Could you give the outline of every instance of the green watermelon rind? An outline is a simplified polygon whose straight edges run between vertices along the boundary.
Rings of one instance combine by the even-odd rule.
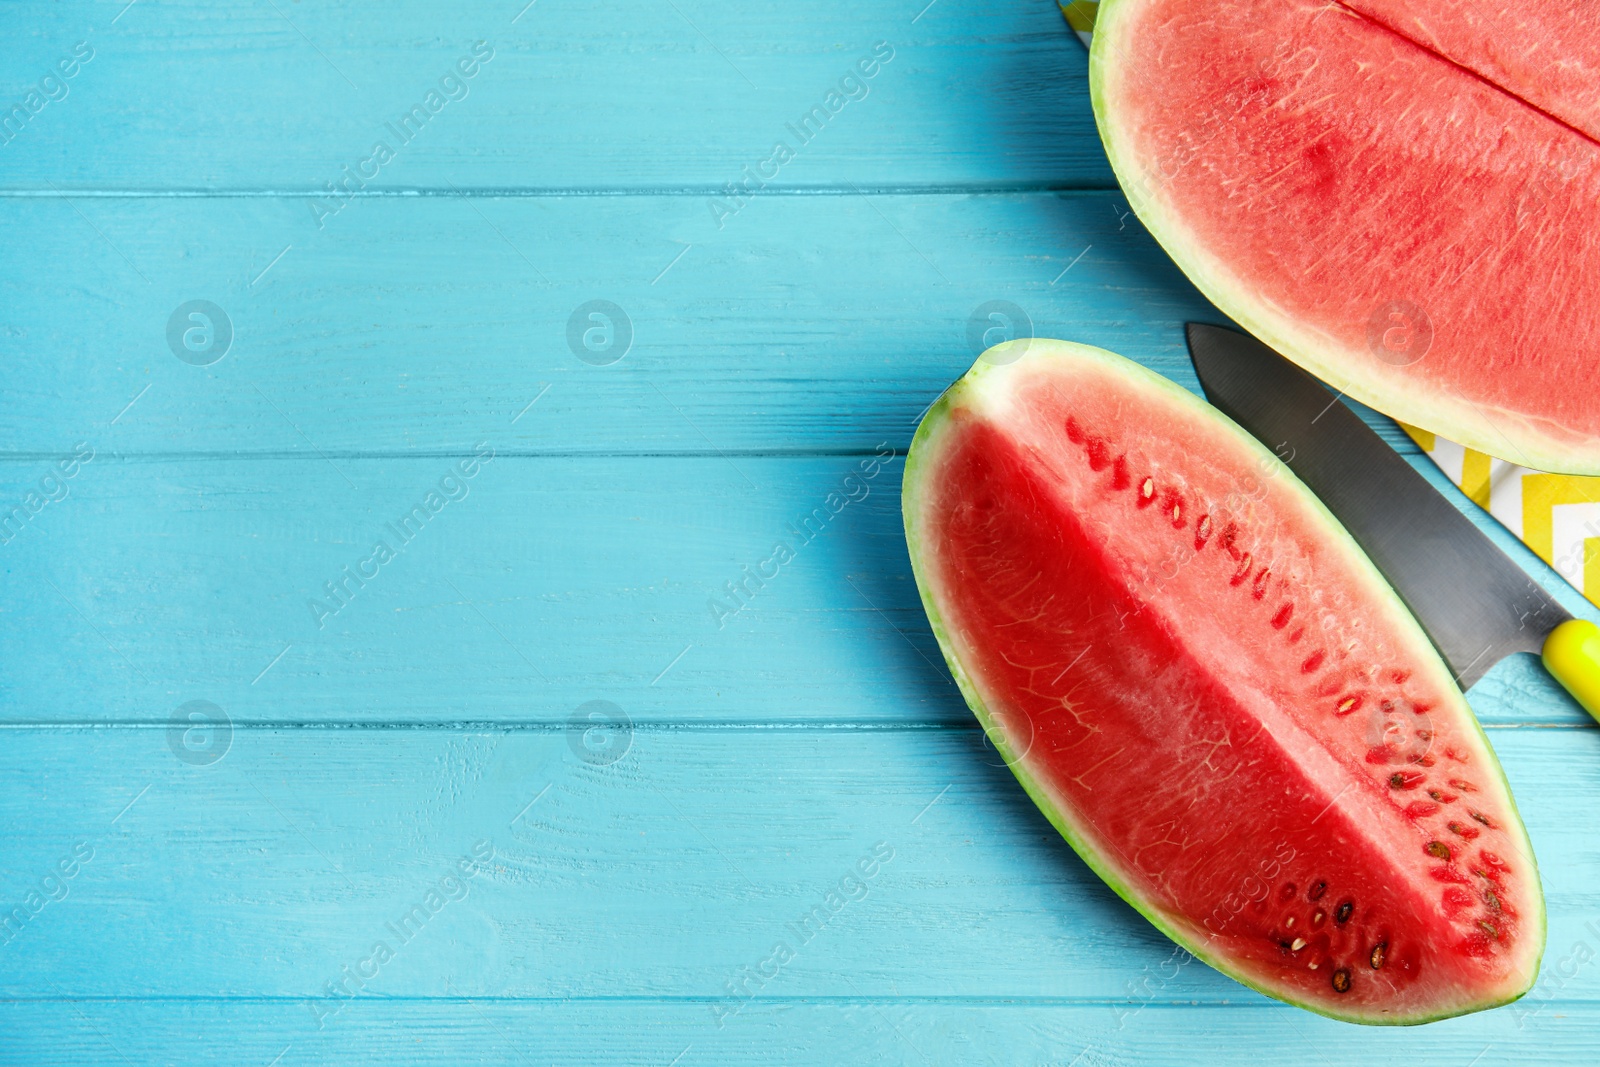
[[[1154,908],[1144,903],[1078,831],[1014,750],[954,650],[949,631],[933,595],[923,540],[917,528],[925,466],[953,409],[988,376],[1015,372],[1027,363],[1050,358],[1080,358],[1099,363],[1230,431],[1267,471],[1306,503],[1325,523],[1328,542],[1342,551],[1353,574],[1394,616],[1397,638],[1409,638],[1415,662],[1435,667],[1449,679],[1448,669],[1399,597],[1335,517],[1281,460],[1224,414],[1179,385],[1113,352],[1073,342],[1024,338],[991,348],[927,410],[912,439],[903,470],[902,511],[908,550],[923,607],[951,674],[982,728],[1031,799],[1076,853],[1113,891],[1174,942],[1216,970],[1263,995],[1341,1021],[1373,1025],[1418,1025],[1502,1006],[1518,1001],[1534,986],[1546,943],[1547,918],[1536,859],[1499,758],[1459,689],[1460,711],[1481,742],[1522,835],[1523,854],[1532,867],[1530,883],[1536,891],[1528,903],[1538,914],[1523,916],[1530,934],[1537,932],[1537,948],[1523,989],[1427,1014],[1400,1016],[1333,1011],[1319,1003],[1298,1000],[1266,988],[1230,965],[1225,957],[1180,933]],[[1022,350],[1014,359],[1007,350]]]
[[[1292,316],[1274,312],[1250,294],[1249,284],[1188,231],[1180,217],[1161,203],[1133,152],[1122,142],[1108,97],[1108,81],[1114,74],[1123,17],[1143,0],[1101,0],[1090,47],[1089,82],[1091,103],[1099,134],[1113,170],[1137,217],[1201,293],[1246,330],[1350,397],[1403,422],[1414,425],[1486,454],[1500,456],[1532,469],[1578,475],[1600,475],[1600,452],[1592,444],[1570,444],[1522,412],[1491,408],[1427,385],[1418,378],[1349,359],[1346,348],[1314,330],[1300,326]],[[1508,435],[1501,427],[1502,421],[1514,430]]]

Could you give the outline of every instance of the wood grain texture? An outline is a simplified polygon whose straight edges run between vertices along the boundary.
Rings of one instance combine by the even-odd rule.
[[[140,3],[111,22],[121,5],[30,1],[10,9],[18,31],[3,61],[5,91],[18,100],[82,40],[94,51],[59,101],[47,103],[0,152],[0,186],[12,189],[274,190],[316,195],[385,140],[396,153],[369,184],[370,189],[719,189],[772,155],[774,141],[786,138],[797,153],[770,181],[784,187],[1061,184],[1114,187],[1088,108],[1086,56],[1050,3],[937,4],[917,17],[924,4],[760,3],[542,0],[517,16],[527,0],[438,4],[417,0],[372,7],[316,2],[216,6],[202,2]],[[892,47],[894,57],[805,144],[785,129],[825,99],[880,40]],[[453,94],[439,82],[481,40],[494,56]],[[407,144],[387,129],[434,89],[440,104]]]
[[[375,200],[354,205],[318,232],[298,199],[9,200],[0,214],[0,241],[31,252],[0,263],[8,329],[0,339],[10,402],[0,414],[0,451],[38,455],[86,438],[122,452],[386,454],[466,450],[488,436],[503,450],[593,453],[856,450],[907,444],[922,410],[978,356],[970,322],[993,301],[1008,301],[1026,316],[1034,333],[1109,347],[1197,390],[1181,332],[1184,321],[1224,321],[1167,259],[1114,192],[1053,194],[784,197],[757,199],[719,232],[694,197]],[[175,358],[166,333],[176,309],[195,298],[218,304],[232,325],[232,344],[218,362],[199,367]],[[604,367],[582,361],[569,344],[568,321],[591,300],[616,303],[631,323],[632,349]],[[1416,446],[1386,418],[1371,416],[1381,435],[1410,455]],[[983,312],[978,338],[1004,339],[1005,322]],[[537,407],[511,421],[548,387]]]
[[[234,729],[229,739],[191,738],[185,753],[223,753],[208,765],[180,761],[165,728],[8,728],[0,758],[10,843],[0,900],[17,903],[80,841],[92,851],[60,900],[49,901],[0,947],[0,997],[328,997],[347,965],[366,978],[345,988],[369,997],[687,998],[735,1009],[748,997],[1044,999],[1126,1005],[1154,999],[1220,1006],[1269,1002],[1201,964],[1174,966],[1172,944],[1110,892],[1064,844],[974,729],[692,729],[638,727],[612,745],[563,730]],[[1600,783],[1600,730],[1495,729],[1492,733],[1530,831],[1549,905],[1549,981],[1534,998],[1592,1001],[1600,994],[1600,965],[1571,962],[1566,978],[1553,969],[1582,943],[1599,950],[1600,848],[1579,812]],[[482,839],[493,854],[453,895],[443,881]],[[408,927],[391,928],[434,888],[442,897]],[[1504,1011],[1465,1025],[1491,1034]],[[798,929],[815,904],[827,921]],[[769,962],[780,941],[794,958]],[[393,958],[372,959],[381,940]]]
[[[974,359],[970,321],[991,300],[1017,305],[1034,330],[1119,350],[1194,390],[1180,325],[1220,319],[1129,214],[1099,147],[1085,87],[1086,59],[1050,0],[913,3],[393,3],[369,9],[318,0],[22,3],[0,65],[0,105],[18,102],[82,42],[95,52],[0,148],[0,514],[13,516],[0,545],[0,897],[28,913],[0,933],[0,1063],[446,1064],[981,1063],[1091,1067],[1247,1057],[1257,1063],[1592,1064],[1600,1054],[1600,898],[1591,825],[1600,735],[1528,656],[1509,659],[1472,690],[1532,831],[1552,912],[1544,979],[1521,1006],[1400,1033],[1349,1028],[1272,1003],[1181,957],[1070,854],[984,743],[940,664],[910,577],[898,515],[900,460],[920,411]],[[723,626],[709,607],[882,446],[881,471]],[[895,856],[749,1000],[729,990],[880,841]],[[1386,418],[1362,416],[1571,608],[1596,613],[1440,477]],[[578,358],[568,320],[594,299],[621,306],[634,336],[620,362]],[[348,1003],[327,991],[432,887],[443,902]],[[233,333],[225,356],[173,350],[173,313],[194,299],[219,305]],[[880,41],[895,55],[806,142],[788,130]],[[482,39],[494,55],[410,137],[388,130]],[[417,504],[428,516],[364,585],[343,578]],[[495,853],[456,901],[441,881],[481,838]],[[733,189],[782,137],[795,151],[752,196]],[[349,195],[330,191],[390,136],[395,154]],[[468,479],[458,465],[483,446],[496,456]],[[225,717],[225,728],[171,719],[182,709]],[[54,477],[80,442],[94,458]]]
[[[920,411],[977,356],[967,325],[979,306],[1000,299],[1021,307],[1037,333],[1114,346],[1193,384],[1180,324],[1217,317],[1131,218],[1119,193],[1073,194],[779,197],[755,200],[719,233],[700,200],[683,197],[377,200],[355,204],[319,233],[297,199],[8,200],[0,240],[39,251],[0,267],[11,301],[4,347],[13,402],[0,417],[0,444],[15,452],[56,448],[64,432],[112,438],[121,452],[306,451],[373,454],[466,449],[489,435],[504,449],[573,452],[843,450],[907,443]],[[221,360],[203,368],[176,359],[165,336],[173,310],[197,297],[219,304],[232,324],[233,342]],[[584,363],[569,344],[567,323],[581,305],[600,298],[617,304],[631,323],[632,348],[612,366]],[[550,393],[513,426],[510,420],[548,385]],[[58,291],[67,277],[75,290],[65,308]]]
[[[0,610],[0,722],[161,721],[188,699],[211,699],[239,722],[562,722],[585,700],[612,699],[640,721],[969,723],[970,718],[931,635],[910,572],[900,520],[900,456],[531,457],[498,455],[488,463],[441,456],[385,459],[290,457],[132,459],[98,451],[42,510],[0,547],[7,597]],[[1486,722],[1578,724],[1590,720],[1530,656],[1514,656],[1472,689],[1471,701]],[[0,462],[0,501],[25,502],[55,467],[41,460]],[[1581,615],[1600,616],[1479,510],[1479,523]],[[782,564],[778,543],[795,555]]]
[[[1,1063],[25,1064],[262,1064],[291,1067],[319,1063],[402,1063],[427,1067],[619,1064],[634,1067],[696,1067],[773,1062],[869,1063],[913,1067],[1069,1067],[1116,1067],[1195,1062],[1196,1051],[1268,1067],[1400,1061],[1420,1067],[1461,1067],[1472,1064],[1586,1067],[1600,1057],[1599,1021],[1592,1004],[1564,1001],[1518,1023],[1511,1012],[1398,1031],[1351,1028],[1286,1007],[1257,1004],[1206,1007],[1161,1000],[1129,1015],[1122,1006],[960,998],[933,1002],[866,996],[839,1000],[763,997],[720,1031],[708,1023],[707,1005],[647,998],[638,1000],[509,1002],[490,999],[366,1000],[316,1032],[300,1004],[236,1000],[0,1002]]]

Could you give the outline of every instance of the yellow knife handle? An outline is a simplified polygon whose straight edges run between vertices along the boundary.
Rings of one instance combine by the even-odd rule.
[[[1543,645],[1542,660],[1547,669],[1592,717],[1600,722],[1600,627],[1587,620],[1569,619],[1552,630]]]

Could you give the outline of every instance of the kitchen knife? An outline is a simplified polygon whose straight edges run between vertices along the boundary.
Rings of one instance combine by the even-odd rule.
[[[1600,721],[1600,626],[1574,618],[1317,379],[1251,336],[1217,326],[1193,323],[1185,327],[1189,350],[1204,391],[1212,403],[1278,455],[1344,525],[1414,613],[1465,691],[1508,653],[1540,653],[1547,669],[1590,714]]]

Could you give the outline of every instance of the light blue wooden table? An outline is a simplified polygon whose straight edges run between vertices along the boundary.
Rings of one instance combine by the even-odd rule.
[[[918,414],[969,362],[996,300],[1022,310],[1035,332],[1111,346],[1194,388],[1179,325],[1219,320],[1130,216],[1098,146],[1085,91],[1085,56],[1049,0],[771,3],[396,2],[358,7],[314,0],[18,2],[6,6],[0,189],[0,503],[10,516],[0,546],[0,904],[0,1062],[119,1064],[1056,1064],[1594,1064],[1600,1051],[1600,733],[1530,661],[1503,664],[1471,694],[1510,775],[1539,855],[1552,918],[1543,982],[1520,1006],[1409,1031],[1359,1030],[1273,1003],[1186,959],[1095,879],[1034,810],[982,739],[940,664],[909,574],[896,504],[902,459]],[[750,579],[781,541],[795,552],[774,578]],[[1577,599],[1525,550],[1509,547],[1575,609]],[[1441,484],[1389,422],[1383,433]]]

